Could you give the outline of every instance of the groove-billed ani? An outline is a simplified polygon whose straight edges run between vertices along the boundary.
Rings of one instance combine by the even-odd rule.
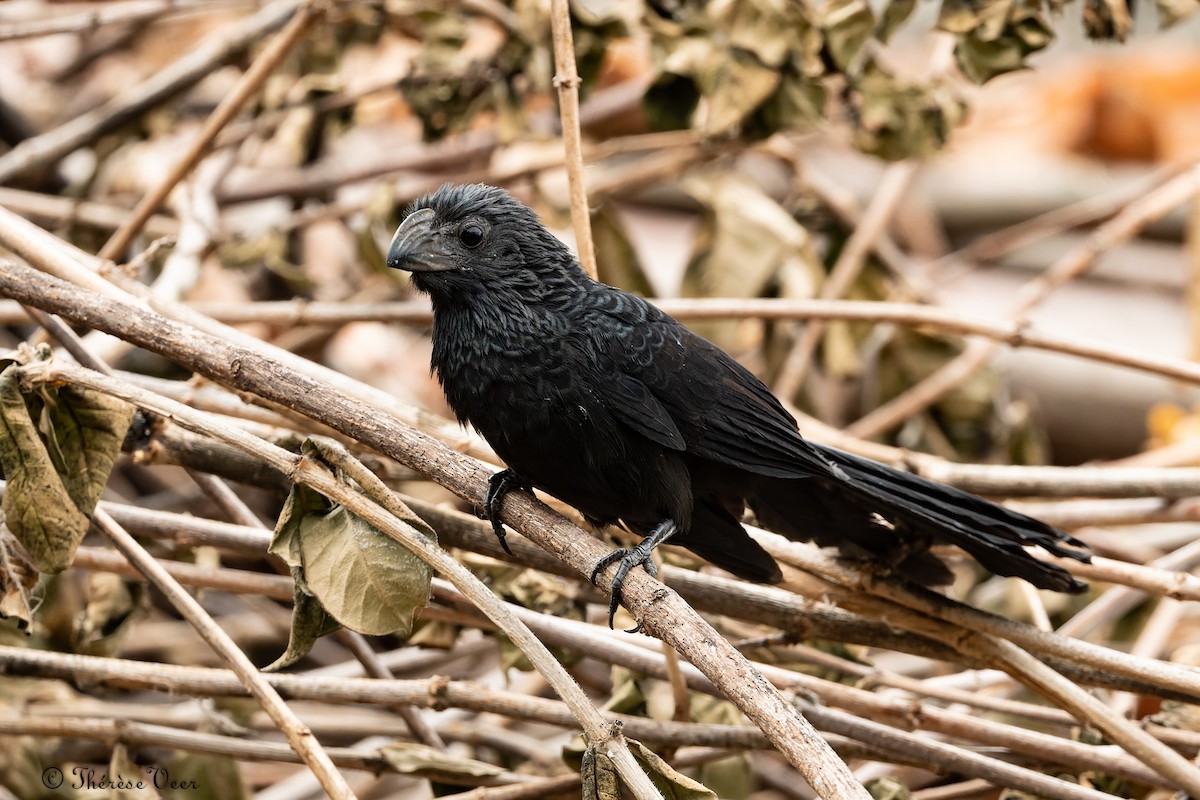
[[[959,545],[993,573],[1022,578],[1041,588],[1077,593],[1085,587],[1061,568],[1032,558],[1022,547],[1035,544],[1056,555],[1088,559],[1079,542],[1043,523],[964,492],[801,438],[794,420],[763,383],[724,352],[637,296],[594,281],[530,210],[501,189],[474,185],[446,186],[416,202],[391,241],[387,265],[412,272],[413,283],[431,297],[434,313],[432,365],[459,420],[471,422],[509,466],[491,480],[485,510],[503,544],[496,508],[505,491],[516,486],[541,488],[580,510],[592,523],[621,523],[645,539],[632,550],[617,550],[595,567],[592,580],[612,561],[621,562],[613,582],[612,611],[619,601],[623,578],[637,563],[654,572],[649,551],[667,538],[739,576],[757,582],[777,582],[782,576],[776,563],[744,530],[738,520],[748,505],[761,525],[787,537],[840,548],[848,556],[884,562],[925,583],[945,582],[950,573],[926,548],[935,542]]]

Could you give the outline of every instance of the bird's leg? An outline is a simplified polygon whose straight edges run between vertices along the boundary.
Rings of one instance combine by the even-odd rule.
[[[514,555],[508,545],[506,539],[506,535],[499,517],[499,508],[506,494],[514,488],[528,489],[530,485],[512,470],[506,468],[491,475],[488,482],[488,486],[483,505],[483,517],[491,523],[493,531],[505,552],[510,556]]]
[[[599,575],[606,567],[615,562],[619,562],[612,585],[609,613],[609,625],[612,629],[616,610],[622,599],[622,586],[627,575],[633,567],[640,565],[653,577],[657,577],[657,570],[651,556],[653,549],[676,533],[678,529],[674,521],[667,519],[658,524],[641,542],[632,548],[618,548],[601,559],[593,570],[590,581],[595,584]]]

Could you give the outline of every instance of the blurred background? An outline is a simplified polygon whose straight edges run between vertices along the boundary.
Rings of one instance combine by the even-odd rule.
[[[595,0],[571,4],[583,99],[587,171],[602,279],[656,297],[821,297],[934,303],[981,320],[1012,321],[1023,287],[1088,240],[1096,226],[1200,151],[1200,53],[1190,0],[1126,7],[1121,0],[1045,4],[837,0],[826,3]],[[546,1],[439,3],[393,1],[331,3],[328,18],[294,49],[206,160],[124,255],[165,292],[196,303],[238,304],[294,298],[371,301],[408,297],[405,277],[386,274],[380,254],[407,201],[444,181],[485,181],[509,186],[570,241]],[[94,251],[122,213],[158,182],[290,6],[221,0],[70,3],[10,0],[0,11],[0,201]],[[1005,347],[936,401],[900,419],[856,431],[956,459],[1068,464],[1128,455],[1187,421],[1194,397],[1166,380],[1066,356]],[[836,322],[801,344],[800,322],[695,322],[804,410],[833,425],[846,426],[925,378],[963,350],[963,342],[945,334]],[[1188,288],[1195,260],[1186,246],[1190,205],[1157,214],[1133,239],[1099,253],[1093,266],[1028,309],[1025,318],[1038,329],[1167,355],[1190,356],[1196,339]],[[365,322],[299,330],[265,320],[254,330],[445,414],[428,376],[422,327]],[[861,215],[877,199],[878,229],[836,282],[828,279]],[[164,234],[179,244],[143,252]]]
[[[652,298],[734,354],[797,409],[804,432],[860,449],[881,441],[968,463],[1073,465],[1096,460],[1171,466],[1200,463],[1200,412],[1195,388],[1099,357],[1128,350],[1133,361],[1200,354],[1200,172],[1200,0],[890,0],[580,0],[571,3],[591,225],[601,279]],[[429,413],[417,422],[465,449],[429,369],[428,305],[382,258],[408,203],[444,182],[482,181],[508,187],[573,244],[547,0],[330,1],[177,186],[166,177],[301,4],[300,0],[114,0],[94,3],[11,0],[0,4],[0,203],[88,253],[103,253],[154,291],[378,387]],[[0,623],[0,642],[53,651],[210,666],[220,661],[160,598],[102,566],[94,536],[80,552],[94,560],[38,583],[38,618]],[[272,572],[262,550],[223,552],[169,532],[199,516],[225,519],[225,511],[185,478],[181,464],[239,479],[238,492],[265,521],[277,516],[286,485],[179,429],[130,438],[104,497],[165,518],[154,551],[202,566]],[[398,676],[450,675],[533,695],[546,690],[514,650],[457,609],[431,602],[415,635],[379,638]],[[274,728],[244,704],[112,691],[82,682],[5,680],[3,714],[36,705],[40,713],[158,721],[206,730],[237,720],[263,733]],[[462,752],[532,774],[561,772],[566,730],[452,710],[437,715],[438,730]],[[167,361],[116,340],[88,334],[89,345],[129,379],[272,431],[293,447],[308,425],[214,391]],[[1139,496],[1117,521],[1134,527],[1084,531],[1099,551],[1141,564],[1195,540],[1195,505]],[[459,553],[502,596],[528,607],[603,624],[603,607],[586,583]],[[258,665],[274,661],[289,642],[289,585],[279,598],[197,589],[207,606]],[[1130,648],[1146,628],[1162,634],[1138,651],[1195,662],[1194,615],[1129,594],[1124,605],[1081,633]],[[314,792],[309,773],[288,764],[189,755],[177,767],[204,775],[213,796],[306,797]],[[0,796],[44,797],[36,777],[46,763],[108,763],[110,746],[24,736],[0,748]],[[614,708],[670,719],[671,688],[590,658],[571,665],[577,678]],[[1065,596],[1038,598],[964,567],[957,597],[1045,627],[1081,608]],[[833,643],[834,667],[753,618],[720,621],[730,639],[768,642],[754,657],[857,682],[847,661],[868,653]],[[726,797],[808,797],[781,760],[736,755],[729,775],[703,774]],[[326,742],[355,743],[365,730],[392,737],[408,730],[382,710],[312,703],[303,708]],[[872,649],[869,663],[922,679],[949,673],[950,663],[883,647]],[[412,497],[467,506],[411,471],[381,460],[370,462]],[[112,245],[135,205],[163,184],[173,189],[128,244]],[[36,331],[15,303],[0,300],[0,350],[15,347]],[[347,675],[348,650],[325,636],[300,665]],[[435,784],[383,777],[369,796],[429,797]],[[936,784],[935,773],[868,763],[861,774],[899,776],[912,788]],[[1022,345],[1020,331],[1091,347],[1091,358]],[[732,705],[692,703],[697,721],[738,722]],[[1144,716],[1161,708],[1151,695],[1124,695],[1122,710]],[[1106,516],[1060,509],[1054,523],[1073,529]],[[812,300],[885,302],[876,310],[829,305],[815,322]],[[1000,340],[962,338],[968,323],[993,326]],[[959,796],[997,796],[978,784]]]

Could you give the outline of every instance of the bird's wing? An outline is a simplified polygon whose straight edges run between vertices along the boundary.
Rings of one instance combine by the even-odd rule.
[[[686,442],[670,414],[650,390],[637,378],[621,370],[609,355],[600,354],[599,363],[601,376],[597,388],[608,410],[624,424],[636,432],[671,450],[682,451],[686,449]]]
[[[668,447],[766,476],[790,478],[829,474],[831,467],[799,434],[794,420],[764,384],[729,355],[640,299],[622,292],[595,310],[606,320],[594,317],[587,329],[606,331],[597,359],[607,377],[597,388],[611,413],[629,427]]]

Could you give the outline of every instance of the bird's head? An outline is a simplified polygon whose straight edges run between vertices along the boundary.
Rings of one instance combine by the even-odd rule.
[[[587,278],[569,250],[545,228],[534,212],[504,190],[486,185],[446,185],[416,201],[395,233],[387,255],[387,266],[412,272],[414,284],[438,303],[470,302],[481,294],[499,294],[511,300],[537,300],[550,291],[577,284]]]

